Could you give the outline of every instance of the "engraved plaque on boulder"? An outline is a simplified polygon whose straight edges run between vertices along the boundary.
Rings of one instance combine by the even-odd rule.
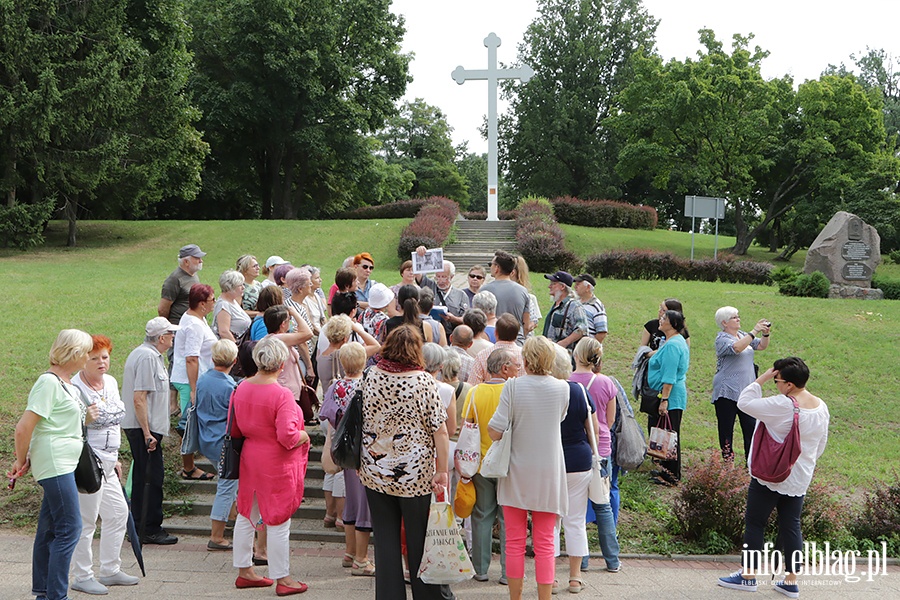
[[[872,276],[881,260],[880,251],[880,237],[874,227],[864,223],[859,217],[843,211],[836,213],[820,233],[809,249],[804,267],[805,274],[820,270],[833,284],[857,286],[863,288],[870,288]]]
[[[847,242],[842,246],[841,255],[845,260],[852,261],[866,261],[871,259],[871,247],[863,241],[856,241],[852,240]]]
[[[869,281],[872,277],[872,272],[866,264],[858,262],[849,262],[844,264],[842,271],[842,275],[844,279],[852,281]]]

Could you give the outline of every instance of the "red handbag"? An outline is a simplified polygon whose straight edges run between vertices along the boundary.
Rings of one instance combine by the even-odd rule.
[[[795,398],[789,397],[794,406],[792,427],[782,443],[775,441],[769,433],[764,423],[760,421],[757,426],[752,443],[751,475],[756,478],[767,482],[776,483],[782,482],[790,475],[791,470],[801,453],[801,444],[799,428],[799,406]]]

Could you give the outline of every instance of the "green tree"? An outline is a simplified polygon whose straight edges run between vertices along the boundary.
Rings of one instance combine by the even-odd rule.
[[[361,182],[374,175],[367,170],[378,166],[366,135],[382,127],[386,118],[395,112],[394,102],[405,92],[409,57],[400,53],[399,46],[404,31],[402,19],[389,13],[390,0],[236,0],[222,3],[211,0],[192,0],[190,18],[195,34],[193,45],[197,68],[190,87],[203,113],[202,125],[212,147],[212,158],[206,169],[202,206],[232,214],[282,218],[313,217],[338,211],[354,203]],[[247,201],[260,212],[247,212]]]
[[[456,164],[459,172],[464,179],[467,193],[469,198],[468,207],[470,211],[487,212],[487,182],[488,162],[486,153],[479,154],[468,151],[468,146],[464,142],[457,150],[457,157]]]
[[[433,196],[445,196],[455,200],[465,207],[468,201],[468,194],[465,181],[460,174],[455,161],[455,152],[450,134],[452,130],[440,109],[427,103],[420,97],[411,102],[403,102],[398,114],[388,119],[386,126],[377,136],[382,143],[382,153],[387,163],[398,165],[415,175],[410,193],[411,197],[422,198]]]
[[[538,16],[528,28],[517,59],[534,67],[536,74],[527,85],[508,83],[502,89],[510,102],[510,111],[500,121],[500,162],[511,186],[522,195],[554,196],[569,195],[590,198],[618,198],[622,196],[622,182],[614,170],[620,143],[604,122],[614,109],[616,96],[632,79],[630,59],[642,47],[652,52],[658,22],[647,13],[639,0],[541,0],[538,4]]]

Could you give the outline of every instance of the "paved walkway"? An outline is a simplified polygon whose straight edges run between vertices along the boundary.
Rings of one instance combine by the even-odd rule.
[[[112,588],[108,598],[168,600],[202,598],[249,600],[276,596],[273,589],[236,590],[233,585],[236,571],[231,564],[231,554],[227,552],[207,552],[205,538],[183,538],[176,546],[145,546],[146,578],[137,586]],[[621,571],[614,575],[601,570],[602,559],[591,559],[591,571],[583,574],[587,588],[578,598],[728,600],[741,600],[755,597],[717,587],[715,583],[717,577],[736,569],[738,561],[737,557],[730,561],[704,560],[674,560],[623,558]],[[292,574],[310,585],[308,592],[297,597],[309,600],[370,600],[374,598],[374,581],[370,578],[352,576],[339,565],[343,547],[332,544],[292,542]],[[802,582],[801,593],[803,598],[816,600],[877,598],[881,600],[900,599],[900,566],[889,565],[886,575],[873,577],[873,581],[845,582],[843,577],[808,577]],[[0,599],[30,600],[31,537],[9,533],[0,533]],[[496,560],[491,572],[491,581],[484,583],[469,581],[452,587],[460,600],[498,600],[508,598],[507,587],[498,585],[499,567]],[[533,560],[526,559],[527,577],[525,598],[537,598],[537,593],[533,581]],[[128,547],[123,550],[123,570],[131,574],[141,574]],[[771,590],[768,583],[759,587],[760,598],[784,598]],[[565,577],[565,561],[559,560],[557,567],[558,576]],[[85,600],[91,596],[71,591],[72,600]],[[558,598],[574,597],[563,588]],[[867,569],[861,562],[856,572]],[[258,567],[259,573],[265,574],[265,567]]]

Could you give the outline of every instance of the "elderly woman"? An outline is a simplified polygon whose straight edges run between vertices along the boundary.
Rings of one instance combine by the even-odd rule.
[[[244,278],[245,284],[241,300],[241,306],[251,318],[257,316],[256,304],[262,285],[257,279],[260,274],[260,265],[255,256],[246,254],[238,258],[236,262],[236,269]]]
[[[792,428],[796,402],[799,409],[800,455],[786,479],[779,483],[770,482],[751,476],[747,497],[745,520],[744,547],[751,552],[744,552],[743,570],[719,579],[719,586],[754,592],[757,588],[755,574],[759,566],[755,562],[763,549],[766,525],[773,508],[778,512],[778,534],[785,561],[786,577],[775,585],[777,591],[791,598],[798,598],[797,573],[803,568],[802,559],[803,540],[800,525],[804,498],[811,481],[817,461],[824,451],[827,443],[830,414],[825,403],[806,389],[810,371],[804,361],[795,356],[774,361],[774,365],[743,390],[737,402],[740,409],[765,424],[769,434],[776,440],[784,440]],[[770,380],[774,381],[778,394],[767,397],[762,397],[762,386]]]
[[[290,294],[285,300],[285,306],[289,309],[295,325],[294,330],[306,338],[304,343],[298,348],[302,361],[301,368],[308,384],[312,384],[316,380],[312,360],[315,344],[313,337],[313,323],[303,302],[312,295],[312,280],[311,274],[306,268],[296,268],[290,270],[283,280]]]
[[[118,452],[121,442],[121,423],[125,414],[125,407],[120,397],[116,379],[108,374],[112,341],[106,336],[92,335],[93,346],[86,366],[71,380],[98,410],[98,415],[87,429],[87,440],[102,463],[105,476],[101,489],[93,494],[78,493],[82,522],[82,533],[73,557],[73,580],[72,589],[90,594],[106,594],[108,585],[136,585],[140,579],[122,572],[120,554],[125,534],[129,509],[120,483],[121,465],[118,460]],[[100,538],[100,564],[99,577],[95,580],[92,568],[92,543],[98,516],[103,520]]]
[[[311,273],[312,292],[304,299],[303,303],[310,318],[315,340],[328,317],[327,301],[322,290],[322,280],[320,268],[306,264],[305,268]]]
[[[302,503],[310,439],[303,427],[302,415],[290,391],[278,384],[277,378],[288,356],[287,346],[276,337],[267,337],[256,344],[252,356],[258,367],[257,374],[242,381],[233,395],[234,417],[232,436],[244,438],[241,454],[238,499],[238,515],[235,526],[233,564],[240,571],[234,585],[239,588],[266,587],[277,581],[276,593],[280,596],[302,593],[309,587],[290,576],[290,550],[289,545],[291,516]],[[257,575],[252,566],[253,533],[258,524],[266,525],[268,535],[268,573],[271,578]]]
[[[175,338],[171,382],[178,392],[182,414],[179,429],[184,430],[189,406],[195,404],[197,379],[212,367],[212,346],[216,342],[216,338],[206,321],[206,317],[212,310],[216,301],[212,287],[205,284],[194,284],[191,288],[189,296],[189,310],[185,312],[180,321],[180,329]],[[182,478],[190,480],[213,480],[213,475],[195,467],[193,454],[183,454],[182,459],[183,463]]]
[[[295,268],[290,262],[276,266],[272,273],[272,277],[276,286],[280,288],[286,301],[291,295],[290,289],[285,285],[285,278],[289,272]]]
[[[425,361],[425,371],[434,377],[437,384],[442,403],[448,415],[447,420],[447,426],[448,434],[454,436],[457,428],[457,411],[455,389],[453,386],[441,380],[441,374],[443,366],[447,359],[447,354],[444,349],[439,344],[433,343],[427,343],[423,345],[423,357]]]
[[[528,307],[529,315],[529,323],[524,324],[524,330],[526,335],[530,335],[536,327],[542,317],[536,297],[532,292],[532,288],[529,274],[529,270],[526,260],[521,256],[516,257],[516,267],[511,275],[510,279],[526,288],[529,295],[529,303]]]
[[[376,600],[393,600],[406,597],[401,556],[401,521],[405,529],[413,596],[417,600],[454,598],[448,586],[426,584],[416,576],[422,559],[432,493],[441,494],[448,488],[449,440],[446,424],[447,415],[440,398],[436,381],[424,371],[423,339],[419,329],[409,325],[402,325],[388,334],[377,365],[369,371],[363,384],[363,447],[359,477],[366,490],[375,536],[375,554],[379,562],[376,574]]]
[[[555,379],[551,375],[556,358],[555,345],[542,335],[526,339],[522,352],[526,375],[507,382],[501,393],[499,406],[488,424],[491,439],[497,441],[507,434],[512,436],[508,476],[498,481],[498,503],[503,507],[506,530],[507,573],[511,600],[521,600],[523,588],[525,546],[529,511],[531,515],[537,588],[539,600],[550,600],[555,577],[554,530],[558,518],[567,516],[568,501],[565,458],[563,453],[561,428],[547,426],[552,423],[561,423],[567,414],[570,389],[567,382]]]
[[[339,350],[347,341],[358,341],[363,344],[368,356],[375,354],[380,349],[380,344],[368,333],[364,329],[360,323],[355,322],[346,315],[336,315],[328,320],[323,330],[328,346],[319,355],[317,361],[318,375],[324,389],[328,388],[334,381],[344,376],[339,359]]]
[[[723,459],[728,462],[734,462],[733,438],[735,417],[739,417],[743,438],[745,460],[749,455],[752,435],[755,425],[755,419],[738,409],[737,400],[742,390],[755,379],[754,351],[763,351],[768,347],[771,323],[766,319],[760,319],[749,333],[740,329],[740,319],[738,309],[730,306],[724,306],[716,311],[715,318],[716,323],[721,329],[714,340],[717,360],[716,373],[713,380],[712,401],[715,407],[718,427],[718,436]]]
[[[252,321],[248,313],[242,308],[241,301],[245,285],[244,278],[238,271],[228,269],[219,277],[220,295],[213,308],[212,321],[212,329],[217,338],[229,340],[235,342],[244,334],[250,326]]]
[[[665,336],[665,341],[649,360],[647,372],[649,386],[662,391],[657,415],[648,415],[648,428],[657,427],[664,417],[671,425],[671,429],[677,433],[677,457],[673,460],[660,461],[662,471],[651,481],[663,485],[676,485],[681,477],[681,466],[682,460],[680,427],[687,400],[686,375],[689,367],[690,353],[687,343],[680,332],[684,329],[684,318],[681,313],[673,310],[668,310],[659,318],[659,329]]]
[[[598,446],[598,454],[603,462],[602,470],[610,475],[610,502],[605,504],[591,504],[598,529],[598,537],[608,572],[618,572],[620,568],[619,547],[616,531],[615,510],[612,503],[617,501],[617,484],[611,458],[612,453],[610,429],[615,420],[617,388],[612,379],[599,373],[603,354],[602,344],[593,337],[584,337],[577,343],[573,355],[575,369],[569,378],[570,383],[577,383],[583,385],[589,396],[595,409],[594,416],[594,424]],[[581,566],[585,571],[588,566],[588,555],[582,559]]]
[[[89,424],[99,416],[99,408],[93,405],[86,408],[78,388],[71,382],[71,377],[86,366],[93,344],[92,336],[80,330],[68,329],[60,331],[49,352],[50,368],[37,379],[29,394],[26,408],[15,429],[15,461],[8,475],[11,485],[30,469],[44,493],[38,520],[32,555],[32,595],[50,600],[63,600],[67,599],[70,563],[82,530],[82,520],[74,472],[82,451],[82,422]]]
[[[482,291],[475,295],[472,302],[473,308],[480,309],[485,313],[486,319],[486,324],[484,332],[488,339],[492,343],[496,343],[495,329],[497,318],[496,312],[497,302],[497,298],[492,292],[486,291]]]
[[[468,270],[467,279],[467,287],[462,289],[468,299],[470,307],[473,297],[479,292],[482,285],[484,284],[487,273],[485,269],[482,265],[474,265]]]
[[[214,462],[220,457],[226,433],[229,401],[236,385],[229,373],[237,358],[238,348],[232,340],[222,339],[214,344],[212,350],[213,369],[207,371],[198,379],[196,407],[200,450],[203,455],[211,458]],[[232,550],[232,545],[225,539],[224,532],[237,492],[237,480],[220,478],[217,482],[216,493],[210,513],[211,531],[207,547],[209,551]]]
[[[460,373],[462,365],[460,354],[451,348],[445,349],[445,358],[443,363],[440,368],[440,380],[453,388],[453,392],[456,409],[456,427],[452,430],[448,431],[453,442],[457,440],[460,426],[462,421],[462,410],[465,399],[473,386],[464,381],[460,381]]]

